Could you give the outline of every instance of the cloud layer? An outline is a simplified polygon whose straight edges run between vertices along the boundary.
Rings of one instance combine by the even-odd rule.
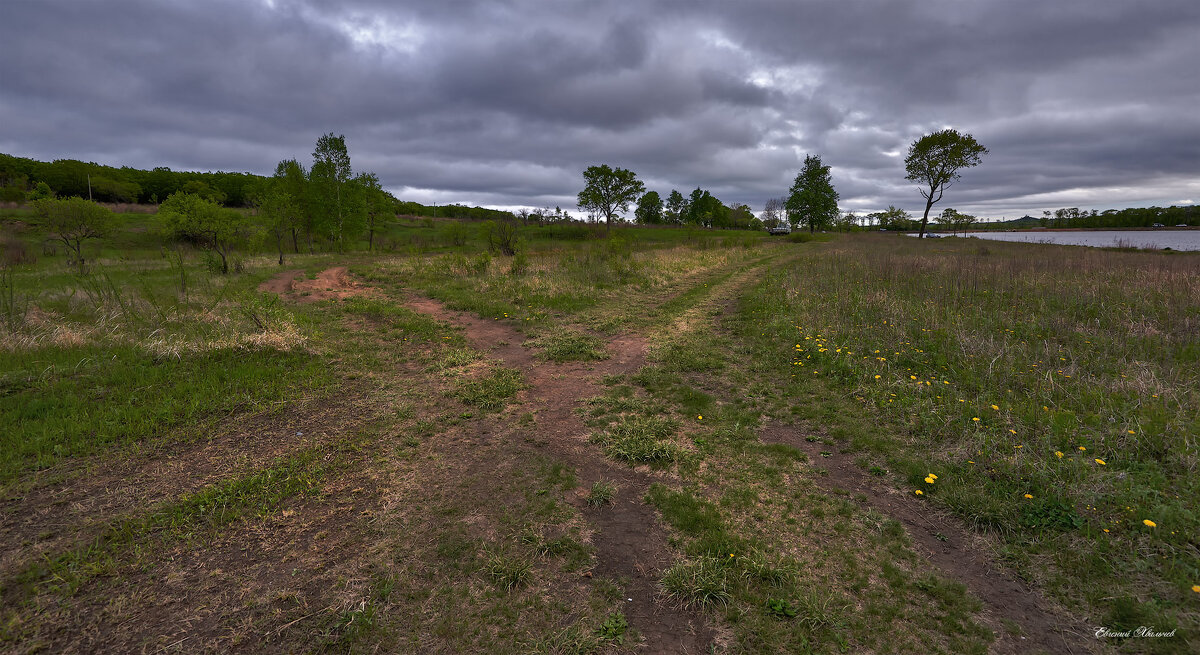
[[[600,162],[630,168],[660,193],[703,186],[725,201],[760,208],[767,197],[783,195],[807,153],[819,154],[832,169],[844,210],[870,211],[894,204],[917,212],[923,205],[902,171],[907,145],[923,133],[949,125],[972,134],[992,152],[948,193],[944,205],[987,216],[1015,216],[1061,206],[1099,208],[1200,201],[1200,38],[1200,4],[1193,0],[1097,3],[1091,0],[911,0],[562,2],[446,0],[422,2],[299,0],[136,1],[15,0],[6,4],[0,34],[8,55],[0,61],[0,151],[39,159],[77,158],[115,165],[269,172],[280,158],[307,158],[319,134],[345,133],[355,168],[375,171],[385,185],[404,199],[506,206],[573,206],[585,166]]]

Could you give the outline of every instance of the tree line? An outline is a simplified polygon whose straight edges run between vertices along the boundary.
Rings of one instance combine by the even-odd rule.
[[[632,170],[611,167],[605,164],[590,166],[583,172],[585,187],[577,195],[578,208],[588,213],[589,220],[603,220],[608,227],[614,222],[623,222],[625,213],[634,205],[634,223],[642,225],[684,225],[722,229],[761,229],[762,223],[747,204],[726,205],[707,190],[697,187],[687,197],[673,188],[665,201],[657,191],[648,191]]]

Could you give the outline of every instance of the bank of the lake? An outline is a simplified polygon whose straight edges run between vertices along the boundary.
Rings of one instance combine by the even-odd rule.
[[[958,233],[927,233],[931,236],[938,237],[956,236],[1013,242],[1040,243],[1097,247],[1123,247],[1143,249],[1167,249],[1179,251],[1200,251],[1200,230],[1178,229],[1155,229],[1147,230],[1050,230],[998,232],[988,231],[974,231]],[[915,232],[908,236],[917,236]]]

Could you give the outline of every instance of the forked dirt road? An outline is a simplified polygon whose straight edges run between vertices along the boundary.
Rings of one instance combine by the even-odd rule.
[[[592,541],[598,563],[591,574],[612,579],[624,588],[626,620],[645,638],[644,653],[708,653],[714,634],[699,614],[687,610],[661,596],[657,580],[674,559],[653,509],[641,500],[656,475],[644,467],[630,468],[607,460],[588,440],[587,430],[576,410],[584,400],[604,391],[597,381],[604,375],[633,373],[645,365],[646,341],[637,335],[622,335],[608,343],[609,359],[591,363],[555,363],[538,360],[531,350],[521,345],[526,336],[508,325],[445,308],[440,302],[426,298],[412,298],[407,304],[410,308],[461,328],[473,347],[503,361],[506,366],[521,370],[529,387],[523,393],[535,416],[538,436],[556,456],[575,468],[584,488],[600,480],[615,483],[616,491],[611,506],[589,507],[581,492],[568,500],[583,512],[595,529]]]
[[[411,296],[406,306],[462,329],[472,346],[522,373],[529,387],[523,392],[524,407],[534,413],[539,439],[553,454],[575,468],[584,487],[601,480],[616,482],[617,490],[611,507],[588,507],[581,490],[568,500],[582,511],[595,529],[592,540],[598,562],[591,573],[615,580],[625,588],[625,616],[644,638],[644,653],[697,653],[710,651],[716,634],[700,614],[679,606],[663,596],[657,581],[674,559],[654,510],[641,499],[652,482],[670,477],[643,467],[631,468],[608,460],[588,439],[588,431],[577,411],[585,400],[604,391],[599,381],[603,375],[636,373],[646,362],[647,340],[640,335],[624,334],[606,344],[611,358],[599,362],[558,364],[541,360],[523,344],[527,336],[506,323],[448,309],[437,300]],[[921,554],[944,575],[965,584],[984,605],[982,617],[996,633],[993,653],[1067,653],[1096,652],[1097,644],[1085,638],[1085,627],[1060,616],[1040,595],[1006,572],[971,533],[948,517],[939,517],[935,525],[920,507],[866,476],[847,454],[825,454],[796,428],[770,425],[760,433],[764,441],[791,445],[807,453],[812,461],[823,462],[830,475],[820,482],[823,488],[860,494],[866,505],[902,523]],[[299,271],[282,274],[262,287],[298,300],[342,297],[370,291],[351,280],[343,267],[327,270],[314,281],[298,281]],[[749,270],[728,281],[711,302],[734,303],[737,291],[751,278]],[[1005,628],[1007,621],[1020,627],[1019,635]]]

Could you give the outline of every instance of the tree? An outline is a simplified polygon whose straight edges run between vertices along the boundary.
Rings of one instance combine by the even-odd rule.
[[[263,181],[251,194],[251,202],[257,205],[260,216],[275,242],[278,253],[278,263],[281,267],[284,263],[284,240],[290,232],[293,236],[293,246],[296,226],[301,219],[302,212],[299,200],[287,190],[286,170],[281,162],[274,177]]]
[[[669,195],[665,204],[665,221],[671,224],[682,224],[684,215],[687,209],[687,202],[683,195],[677,190],[673,189]]]
[[[352,177],[352,169],[344,135],[335,136],[331,133],[319,137],[313,155],[314,162],[310,174],[310,179],[315,183],[321,194],[319,205],[323,210],[325,226],[340,250],[343,246],[343,240],[347,233],[353,231],[347,229],[347,219],[350,215],[349,209],[350,199],[347,192],[347,187]]]
[[[762,222],[766,228],[771,229],[777,228],[783,223],[785,198],[768,198],[765,204],[762,216]]]
[[[636,221],[640,224],[658,224],[663,222],[663,202],[659,194],[654,191],[648,191],[639,200],[635,212]]]
[[[48,185],[44,182],[38,182],[34,189],[30,191],[27,197],[28,200],[33,201],[44,199],[51,199],[55,197],[54,193]]]
[[[368,233],[368,250],[373,252],[374,234],[389,220],[394,220],[395,216],[393,198],[381,186],[376,175],[372,173],[362,173],[355,178],[356,185],[364,197],[364,205],[366,217],[366,225]]]
[[[939,223],[943,224],[946,228],[951,230],[956,233],[967,229],[978,220],[975,216],[961,213],[952,208],[946,208],[942,213],[939,219]]]
[[[924,237],[931,207],[943,197],[945,189],[959,179],[961,170],[978,165],[988,150],[968,134],[961,134],[953,129],[946,129],[923,136],[911,144],[905,161],[907,179],[916,183],[921,194],[927,201],[918,237]]]
[[[880,229],[908,229],[911,217],[907,212],[894,206],[889,205],[885,211],[873,213],[868,215],[868,219],[875,219]]]
[[[604,216],[606,223],[606,230],[610,228],[613,217],[628,210],[630,203],[637,199],[645,190],[644,184],[636,178],[636,174],[629,170],[620,168],[611,168],[607,165],[589,166],[584,172],[585,188],[578,195],[578,206],[591,213]]]
[[[236,243],[250,241],[254,236],[254,230],[246,216],[237,210],[224,208],[213,202],[197,195],[180,191],[171,195],[160,205],[159,214],[174,237],[193,241],[219,255],[221,259],[221,270],[224,275],[228,273],[228,255]]]
[[[822,165],[820,157],[815,155],[807,155],[802,169],[795,179],[786,204],[789,220],[794,226],[800,223],[806,223],[812,233],[819,227],[823,228],[833,222],[839,214],[838,204],[839,196],[832,186],[829,166]]]
[[[299,254],[298,239],[298,232],[303,231],[306,236],[311,254],[313,250],[313,242],[312,237],[315,226],[314,212],[310,202],[310,187],[307,174],[302,164],[294,159],[280,161],[277,165],[274,176],[274,183],[279,191],[287,193],[296,204],[296,215],[289,228],[294,252]]]
[[[44,219],[44,226],[54,239],[64,244],[74,255],[73,263],[77,263],[80,275],[86,274],[84,254],[82,250],[84,242],[90,239],[98,239],[107,235],[112,229],[113,214],[110,210],[91,201],[76,197],[63,199],[45,198],[33,202],[35,213]]]

